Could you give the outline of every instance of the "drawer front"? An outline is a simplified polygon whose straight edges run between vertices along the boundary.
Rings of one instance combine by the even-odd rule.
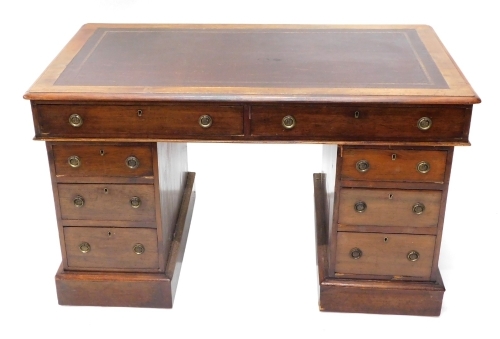
[[[253,136],[277,137],[283,139],[318,138],[335,141],[393,141],[397,140],[420,141],[453,141],[468,140],[464,130],[471,116],[464,108],[442,107],[438,108],[432,107],[427,108],[395,107],[341,107],[325,105],[309,105],[305,106],[285,105],[270,106],[266,105],[254,105],[251,109],[252,123],[251,132]],[[424,117],[430,118],[432,122],[428,130],[420,130],[417,125],[419,120]],[[283,126],[283,118],[289,115],[294,117],[296,123],[292,128],[288,129]],[[453,120],[453,124],[448,123]]]
[[[61,214],[61,219],[80,220],[116,220],[139,221],[155,221],[155,210],[154,189],[154,185],[142,185],[96,184],[58,184],[58,188]]]
[[[137,177],[153,177],[153,164],[152,151],[150,146],[125,146],[103,145],[83,145],[61,144],[54,144],[52,147],[54,158],[56,176],[76,176],[80,177],[93,176]]]
[[[418,190],[363,189],[355,188],[342,188],[340,193],[339,214],[338,223],[343,225],[382,226],[432,227],[437,227],[438,223],[442,191]]]
[[[341,180],[389,181],[414,182],[424,182],[443,183],[445,179],[447,152],[443,151],[400,150],[400,149],[389,150],[375,149],[359,149],[347,147],[343,149],[342,159]]]
[[[351,274],[403,276],[411,277],[430,278],[435,244],[435,236],[427,235],[417,235],[395,234],[338,232],[337,241],[335,273]],[[354,259],[357,253],[358,248],[361,252],[361,257]],[[415,260],[417,255],[413,252],[418,252],[418,257],[415,261],[411,261],[408,256]]]
[[[38,105],[37,109],[40,132],[40,137],[125,138],[186,138],[193,137],[210,139],[211,136],[236,136],[243,135],[243,106],[179,105],[138,106],[72,105],[52,105]],[[75,127],[70,124],[70,117],[76,114],[81,118],[75,122],[81,122],[81,126]],[[207,127],[202,127],[199,120],[204,115],[209,115],[211,120],[203,120]]]
[[[81,227],[64,227],[64,234],[67,258],[68,268],[126,269],[153,269],[158,268],[158,260],[157,237],[156,229],[128,228]]]

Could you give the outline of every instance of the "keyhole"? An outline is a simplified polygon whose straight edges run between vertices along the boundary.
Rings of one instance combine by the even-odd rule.
[[[104,156],[104,150],[101,149],[100,151],[100,155],[103,156]]]
[[[396,160],[397,156],[396,154],[392,154],[392,159],[393,161]]]
[[[109,237],[113,234],[109,231],[108,234]]]
[[[393,194],[389,194],[389,199],[393,199]]]
[[[141,110],[137,110],[137,114],[140,118],[143,114],[143,111]]]
[[[384,242],[388,242],[389,238],[388,240],[388,237],[385,237],[384,240]]]
[[[108,188],[104,188],[104,193],[107,194],[108,194]]]
[[[354,118],[358,119],[360,115],[360,112],[359,111],[355,111],[354,114]]]

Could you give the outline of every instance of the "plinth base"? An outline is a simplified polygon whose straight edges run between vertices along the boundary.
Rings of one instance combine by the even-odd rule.
[[[64,271],[61,264],[55,278],[59,305],[100,306],[141,307],[160,308],[172,308],[189,231],[196,193],[194,187],[195,173],[188,173],[187,180],[174,233],[174,238],[171,243],[165,273],[113,273]]]
[[[316,173],[314,177],[314,185],[317,259],[319,282],[319,307],[321,311],[388,314],[436,316],[440,315],[443,297],[445,290],[440,274],[436,282],[423,282],[378,280],[344,279],[328,277],[328,256],[327,252],[328,240],[328,210],[327,205],[324,174]]]

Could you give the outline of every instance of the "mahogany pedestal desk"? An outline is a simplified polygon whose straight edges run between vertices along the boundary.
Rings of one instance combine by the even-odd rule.
[[[25,95],[31,102],[36,140],[46,141],[63,260],[56,277],[57,296],[61,305],[172,307],[195,199],[194,174],[187,171],[186,142],[324,143],[323,172],[314,175],[316,231],[320,310],[329,311],[425,315],[439,315],[445,289],[437,268],[454,146],[469,145],[468,136],[473,104],[481,102],[429,26],[288,26],[218,25],[132,25],[90,24],[83,26]]]

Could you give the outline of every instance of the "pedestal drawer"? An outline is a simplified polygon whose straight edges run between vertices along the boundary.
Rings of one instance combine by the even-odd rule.
[[[57,184],[58,188],[61,214],[61,219],[82,220],[117,220],[140,221],[155,221],[154,185],[123,184]]]
[[[158,258],[157,235],[156,229],[132,228],[76,227],[64,227],[64,234],[68,268],[111,269],[153,269],[158,268]]]
[[[427,235],[417,235],[370,233],[338,232],[337,237],[336,260],[336,273],[368,275],[403,276],[425,278],[430,278],[436,236]]]
[[[395,226],[424,227],[437,227],[438,223],[442,191],[423,190],[371,189],[347,188],[342,188],[340,193],[339,214],[338,224],[348,225]]]
[[[102,144],[92,145],[78,145],[64,143],[66,144],[54,144],[52,147],[54,158],[56,177],[66,176],[77,177],[104,176],[127,177],[153,177],[153,160],[151,146],[147,145],[141,146],[123,146]]]
[[[343,159],[341,173],[341,180],[385,181],[418,182],[425,182],[444,183],[445,177],[447,151],[441,151],[388,149],[359,149],[347,147],[343,149],[342,156]]]

